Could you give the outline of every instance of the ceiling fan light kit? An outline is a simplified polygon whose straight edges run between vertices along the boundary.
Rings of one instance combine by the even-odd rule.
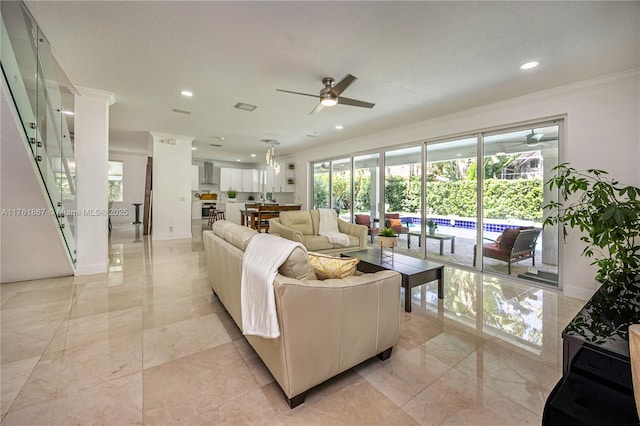
[[[338,103],[336,99],[329,97],[325,97],[327,98],[323,98],[320,103],[324,106],[327,107],[335,106]]]
[[[322,81],[325,87],[321,89],[319,95],[315,95],[311,94],[280,89],[275,89],[278,91],[317,98],[319,101],[318,105],[309,113],[312,114],[318,112],[325,107],[331,107],[339,104],[367,108],[374,108],[375,104],[354,99],[347,98],[339,96],[358,78],[350,74],[349,74],[336,84],[334,79],[330,77],[325,77]]]

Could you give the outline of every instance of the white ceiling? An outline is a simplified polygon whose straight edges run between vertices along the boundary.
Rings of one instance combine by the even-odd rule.
[[[110,109],[111,146],[146,149],[147,131],[195,137],[196,157],[253,162],[262,160],[266,146],[261,139],[278,139],[281,154],[293,153],[318,144],[330,144],[390,128],[639,66],[640,58],[640,2],[267,2],[27,1],[28,6],[50,42],[56,57],[74,85],[112,91],[118,100]],[[343,95],[377,104],[372,110],[341,105],[308,115],[317,102],[314,98],[277,92],[276,88],[315,94],[321,90],[323,77],[343,78],[348,72],[359,78]],[[521,71],[518,66],[529,59],[539,59],[543,64],[535,70]],[[258,106],[253,113],[232,108],[238,101]],[[194,91],[194,98],[184,98],[178,93],[182,88]],[[208,144],[221,142],[213,136],[225,137],[222,148],[211,148]],[[191,111],[191,115],[173,113],[173,108]],[[337,123],[345,127],[340,131],[333,129]]]

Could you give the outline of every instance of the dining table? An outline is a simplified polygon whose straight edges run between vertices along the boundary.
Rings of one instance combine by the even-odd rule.
[[[247,208],[240,211],[241,221],[241,225],[250,227],[259,231],[263,229],[268,230],[268,224],[260,223],[267,221],[271,218],[277,218],[282,210],[300,210],[301,205],[273,205],[262,205],[257,208]]]

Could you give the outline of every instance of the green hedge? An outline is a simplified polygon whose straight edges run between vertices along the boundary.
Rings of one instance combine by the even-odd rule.
[[[542,221],[543,183],[542,179],[524,179],[508,180],[491,178],[484,181],[484,217],[492,219],[509,219],[532,220],[538,222]],[[434,215],[450,215],[472,218],[476,216],[476,180],[460,180],[445,182],[427,182],[426,192],[427,212]],[[389,211],[416,213],[420,207],[420,195],[421,185],[419,176],[414,176],[410,184],[406,177],[390,176],[386,179],[385,203],[389,204]],[[350,195],[349,178],[337,174],[334,178],[334,207],[350,209]],[[368,177],[361,177],[355,189],[354,197],[355,211],[369,211],[370,181]],[[315,206],[328,207],[328,175],[314,176],[314,198]]]
[[[521,179],[515,180],[487,179],[484,183],[484,217],[494,219],[513,219],[542,221],[543,185],[542,179]],[[464,217],[476,217],[476,181],[465,181],[441,182],[427,182],[426,194],[428,213],[436,215],[454,215]]]

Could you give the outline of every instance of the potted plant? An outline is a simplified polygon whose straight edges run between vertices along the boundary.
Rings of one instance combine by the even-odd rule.
[[[235,200],[237,195],[237,192],[235,190],[231,189],[230,188],[227,192],[227,196],[229,200]]]
[[[388,247],[392,248],[397,246],[397,235],[393,229],[388,227],[380,230],[378,237],[378,244],[380,248]]]
[[[437,223],[432,219],[428,219],[427,222],[427,226],[429,234],[432,235],[436,232],[435,231],[438,227]]]
[[[579,229],[584,235],[580,238],[586,245],[582,253],[587,257],[594,258],[593,263],[599,268],[595,279],[602,283],[621,284],[638,284],[640,271],[640,188],[621,184],[617,181],[608,177],[608,173],[602,170],[594,169],[579,171],[565,163],[552,168],[558,174],[546,183],[551,190],[555,187],[559,189],[561,202],[551,202],[544,206],[544,210],[550,210],[550,215],[544,220],[544,226],[553,225],[560,225],[566,240],[567,228]]]

